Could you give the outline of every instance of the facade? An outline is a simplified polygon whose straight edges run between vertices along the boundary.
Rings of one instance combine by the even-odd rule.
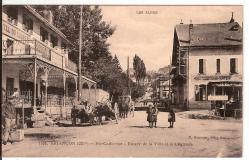
[[[170,74],[171,66],[169,65],[165,67],[159,69],[156,75],[155,80],[155,86],[156,90],[155,88],[156,93],[155,94],[158,101],[165,101],[170,99],[171,97],[171,81]]]
[[[168,75],[159,75],[156,80],[156,89],[157,95],[156,93],[158,100],[165,100],[170,98],[170,80]]]
[[[34,112],[45,109],[48,113],[64,117],[71,110],[72,100],[76,95],[78,87],[77,82],[78,77],[76,64],[69,59],[68,54],[68,47],[70,44],[65,35],[56,28],[52,23],[52,16],[51,12],[48,12],[47,20],[41,16],[30,6],[2,6],[2,87],[7,90],[7,94],[11,94],[15,88],[18,88],[21,97],[24,101],[24,107],[34,109]],[[96,82],[83,76],[82,77],[82,88],[85,86],[90,89],[96,89]]]
[[[199,24],[180,24],[175,26],[172,59],[172,63],[176,68],[170,73],[174,75],[173,81],[172,79],[174,94],[174,100],[177,105],[182,106],[185,102],[190,109],[195,108],[206,108],[210,109],[212,103],[218,103],[232,99],[238,104],[237,107],[242,105],[242,87],[243,83],[242,79],[243,55],[242,57],[243,39],[243,32],[241,27],[233,18],[227,23]]]

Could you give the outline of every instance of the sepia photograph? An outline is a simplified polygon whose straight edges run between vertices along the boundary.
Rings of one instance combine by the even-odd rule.
[[[243,5],[81,5],[46,5],[2,5],[2,33],[1,76],[2,87],[1,98],[1,127],[2,157],[182,157],[228,157],[241,158],[243,154],[243,111]]]

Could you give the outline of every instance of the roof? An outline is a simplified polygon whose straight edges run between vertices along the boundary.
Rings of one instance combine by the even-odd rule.
[[[200,24],[192,24],[193,26],[191,30],[190,28],[190,24],[180,24],[175,26],[175,31],[177,35],[180,46],[223,46],[238,45],[242,45],[243,35],[243,31],[240,25],[236,22],[233,22],[229,23],[220,23]]]
[[[25,5],[24,8],[25,8],[33,15],[47,26],[53,31],[56,33],[62,38],[69,44],[72,44],[60,30],[50,23],[37,12],[34,10],[36,9],[34,9],[28,5]]]

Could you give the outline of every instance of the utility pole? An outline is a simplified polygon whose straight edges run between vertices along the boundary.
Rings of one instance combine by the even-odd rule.
[[[82,64],[81,59],[82,52],[81,54],[82,50],[82,15],[83,9],[81,5],[80,8],[80,24],[79,39],[79,54],[78,69],[78,100],[80,100],[81,94],[81,89],[82,85],[81,84],[81,62]]]
[[[168,97],[170,101],[171,104],[172,100],[171,97],[172,99],[171,90],[171,83],[170,85],[171,81],[171,77],[170,73],[172,68],[171,57],[170,55],[170,61],[169,70],[168,75],[169,73],[168,77],[169,75],[169,96]]]
[[[130,82],[130,77],[129,64],[129,57],[128,55],[127,62],[127,68],[128,82],[128,91],[129,93],[127,94],[131,95]]]

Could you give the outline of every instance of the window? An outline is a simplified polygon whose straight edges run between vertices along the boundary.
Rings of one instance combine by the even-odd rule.
[[[40,27],[40,33],[41,41],[46,42],[44,41],[48,41],[48,33],[44,28]]]
[[[237,73],[237,59],[235,58],[231,58],[230,61],[230,73],[232,74]]]
[[[205,74],[205,60],[203,59],[199,59],[199,73],[201,74]]]
[[[217,73],[220,73],[220,59],[216,59],[216,63]]]
[[[53,36],[52,34],[51,36],[51,40],[52,46],[53,48],[57,46],[58,46],[58,41],[57,37]]]
[[[23,29],[28,32],[31,32],[33,29],[33,23],[32,19],[25,14],[23,16]]]
[[[206,101],[207,100],[207,96],[206,87],[205,85],[196,85],[195,88],[195,100],[198,101]]]
[[[8,21],[13,24],[16,25],[17,25],[18,13],[18,7],[16,6],[8,6],[7,9]]]

